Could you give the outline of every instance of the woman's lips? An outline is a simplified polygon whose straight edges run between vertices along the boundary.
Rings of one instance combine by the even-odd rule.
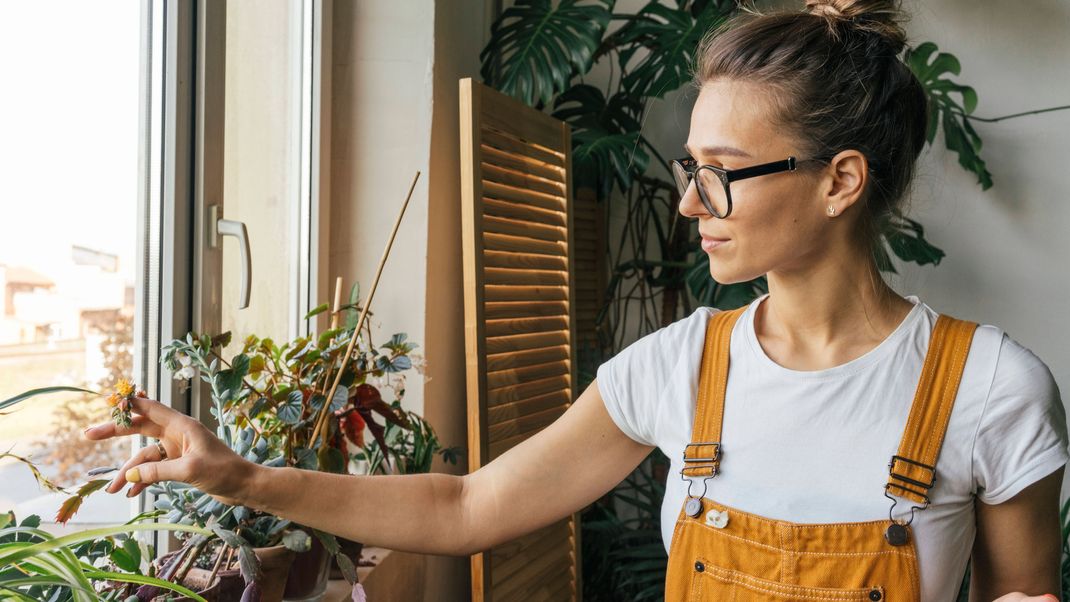
[[[731,239],[721,239],[703,236],[701,238],[701,246],[704,251],[708,252],[721,246]]]

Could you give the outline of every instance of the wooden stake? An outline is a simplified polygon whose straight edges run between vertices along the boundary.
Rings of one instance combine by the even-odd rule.
[[[332,401],[340,382],[344,369],[351,357],[353,349],[370,307],[385,264],[400,224],[420,174],[420,170],[417,170],[408,194],[399,212],[377,268],[373,282],[364,304],[343,358],[330,390],[322,406],[315,428],[309,441],[310,447],[314,446],[318,435],[326,423],[326,417]],[[323,441],[326,442],[326,435]]]
[[[334,293],[332,317],[329,329],[336,329],[340,320],[339,310],[340,311],[342,291],[343,278],[339,275],[336,279],[336,285]]]

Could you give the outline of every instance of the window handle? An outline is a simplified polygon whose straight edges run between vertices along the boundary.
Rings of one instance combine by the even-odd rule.
[[[223,236],[235,236],[239,244],[242,265],[239,310],[249,307],[251,280],[251,255],[247,228],[244,222],[226,219],[219,217],[219,205],[210,205],[209,210],[209,240],[211,248],[219,248]]]

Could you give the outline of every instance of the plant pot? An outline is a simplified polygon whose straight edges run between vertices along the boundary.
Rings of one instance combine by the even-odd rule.
[[[310,549],[304,552],[296,553],[284,588],[283,601],[294,602],[319,599],[326,590],[329,573],[329,566],[334,562],[317,536],[312,536]]]
[[[193,590],[210,602],[227,602],[240,599],[245,587],[245,582],[238,568],[217,571],[212,583],[207,583],[211,570],[191,567],[180,584]],[[264,548],[253,548],[261,566],[260,586],[262,594],[260,602],[281,602],[287,577],[294,558],[294,552],[281,545]],[[162,602],[166,600],[190,600],[189,598],[176,596],[173,591],[153,597],[153,602]],[[178,550],[162,556],[157,562],[162,567]]]
[[[336,537],[339,544],[340,552],[348,557],[352,562],[355,567],[359,567],[359,562],[363,547],[363,543],[354,541],[341,537]],[[329,579],[345,579],[338,567],[337,563],[332,559],[329,563]]]

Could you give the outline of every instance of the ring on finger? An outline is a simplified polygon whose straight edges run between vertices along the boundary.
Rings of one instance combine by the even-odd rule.
[[[167,453],[165,448],[161,440],[155,440],[155,446],[159,453],[161,461],[168,458]]]

